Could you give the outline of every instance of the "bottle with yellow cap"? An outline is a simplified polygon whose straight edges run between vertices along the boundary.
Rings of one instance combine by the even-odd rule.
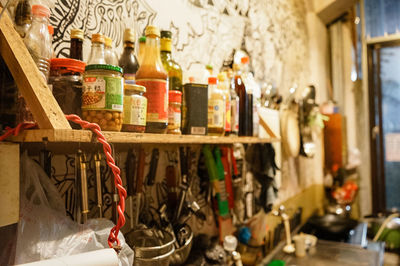
[[[124,72],[124,79],[126,84],[134,84],[135,82],[135,76],[137,71],[139,67],[139,64],[134,52],[135,44],[135,35],[133,30],[131,29],[125,29],[124,34],[124,49],[122,54],[119,60],[119,66],[123,68]]]
[[[161,31],[161,58],[164,68],[167,72],[168,73],[169,85],[169,90],[175,90],[182,91],[182,70],[179,64],[175,62],[172,58],[171,51],[171,41],[172,35],[171,31]]]
[[[105,39],[103,35],[101,34],[92,34],[92,43],[91,50],[87,63],[88,65],[95,64],[106,64],[105,59],[105,54],[104,50]]]
[[[71,29],[70,36],[70,58],[82,61],[83,60],[83,56],[82,52],[83,46],[84,34],[83,30],[79,29]]]
[[[104,54],[105,52],[105,58],[106,64],[115,65],[113,66],[118,66],[118,59],[112,47],[112,39],[106,36],[105,37],[105,49]]]
[[[146,87],[146,91],[145,96],[148,100],[147,115],[146,128],[146,132],[153,133],[166,133],[168,122],[168,76],[162,64],[160,56],[160,32],[157,27],[150,25],[147,26],[145,31],[146,39],[146,48],[143,60],[136,74],[136,84],[141,85]]]

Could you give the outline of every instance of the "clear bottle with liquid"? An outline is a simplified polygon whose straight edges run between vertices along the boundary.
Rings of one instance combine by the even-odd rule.
[[[226,101],[224,93],[218,88],[217,83],[217,77],[209,77],[208,80],[208,135],[223,136],[225,131],[225,110],[226,106],[225,101]]]
[[[104,52],[105,54],[105,58],[106,64],[115,65],[113,66],[118,66],[118,59],[113,49],[112,44],[113,44],[112,39],[106,36],[105,37],[105,48]]]
[[[33,5],[32,8],[33,19],[32,20],[32,24],[25,37],[24,42],[28,49],[33,59],[38,67],[40,71],[43,75],[44,80],[47,82],[49,76],[50,68],[50,60],[52,56],[51,39],[48,28],[49,22],[50,10],[46,6],[38,5]]]
[[[88,65],[95,64],[106,64],[105,57],[105,47],[104,49],[105,43],[105,39],[103,35],[101,34],[92,34],[92,43],[91,50],[87,63]]]
[[[227,73],[226,72],[222,72],[217,75],[218,80],[218,88],[222,91],[225,96],[225,107],[226,105],[225,112],[225,126],[224,131],[225,129],[225,135],[229,135],[229,133],[231,129],[231,99],[229,83],[227,77]]]

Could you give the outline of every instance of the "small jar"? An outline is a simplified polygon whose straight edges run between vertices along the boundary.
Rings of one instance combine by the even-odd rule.
[[[49,80],[50,87],[55,98],[64,114],[75,114],[81,117],[81,109],[82,87],[82,75],[84,71],[85,67],[85,63],[81,61],[73,59],[63,58],[53,58],[51,61],[50,75]],[[72,127],[76,129],[80,129],[80,126],[74,123],[70,123]]]
[[[123,105],[124,114],[122,127],[122,131],[131,132],[137,132],[141,133],[145,132],[146,126],[147,104],[147,98],[142,95],[146,92],[146,87],[134,84],[129,84],[125,83],[124,88],[124,100]]]
[[[122,126],[123,113],[123,87],[122,68],[117,66],[101,64],[86,65],[83,82],[82,103],[82,117],[87,121],[98,124],[102,130],[109,131],[120,131]]]
[[[173,90],[169,91],[169,97],[168,118],[168,129],[167,133],[170,134],[181,134],[181,112],[182,96],[182,92],[176,90]]]

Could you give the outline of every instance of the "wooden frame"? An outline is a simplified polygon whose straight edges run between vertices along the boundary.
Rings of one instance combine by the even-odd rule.
[[[0,19],[0,53],[13,76],[19,90],[26,102],[38,124],[39,128],[44,129],[71,129],[71,128],[61,109],[53,96],[51,91],[44,80],[35,63],[29,53],[21,38],[14,28],[12,21],[6,11]],[[3,10],[0,7],[0,12]]]

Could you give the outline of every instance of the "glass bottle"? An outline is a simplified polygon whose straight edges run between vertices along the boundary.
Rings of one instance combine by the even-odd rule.
[[[135,82],[135,76],[137,71],[139,67],[139,64],[134,52],[135,40],[135,36],[133,30],[129,29],[125,29],[124,34],[124,49],[122,54],[119,60],[119,66],[123,68],[124,72],[124,79],[126,84],[134,84]]]
[[[239,97],[239,133],[238,131],[239,136],[253,136],[253,118],[252,116],[253,112],[252,95],[249,89],[246,88],[244,81],[243,75],[245,71],[241,71],[246,68],[248,63],[249,59],[248,57],[244,57],[240,59],[242,64],[242,69],[238,69],[235,75],[235,90]]]
[[[230,94],[229,85],[227,78],[227,74],[226,72],[222,72],[218,74],[218,88],[222,91],[225,96],[225,107],[226,105],[225,112],[225,126],[224,131],[225,129],[225,135],[229,135],[229,134],[231,127],[231,98]]]
[[[217,83],[217,77],[209,77],[208,80],[208,135],[214,135],[219,136],[224,135],[225,121],[225,110],[226,106],[225,101],[225,96],[223,92],[218,88]]]
[[[138,59],[140,65],[141,63],[142,62],[145,51],[146,41],[146,36],[141,36],[139,39],[139,44]]]
[[[49,25],[48,26],[48,30],[50,35],[50,39],[51,47],[50,45],[51,51],[51,58],[55,58],[56,57],[54,53],[53,42],[54,29],[53,26]]]
[[[239,127],[239,98],[236,92],[235,87],[235,81],[232,69],[231,68],[228,72],[228,78],[230,82],[230,98],[231,104],[230,102],[231,110],[231,125],[230,134],[234,135],[238,135]]]
[[[50,11],[46,6],[38,5],[33,5],[32,8],[33,19],[32,20],[32,24],[25,38],[24,37],[24,42],[28,49],[32,57],[47,83],[50,69],[50,60],[52,55],[51,46],[51,42],[50,35],[48,30]]]
[[[17,32],[19,33],[22,38],[24,38],[29,29],[31,25],[32,19],[30,0],[20,0],[17,5],[15,12],[14,20],[15,22]]]
[[[92,34],[92,43],[91,50],[87,63],[88,65],[93,64],[106,64],[105,57],[105,53],[104,49],[105,39],[103,35],[101,34]]]
[[[148,100],[147,118],[146,127],[146,132],[153,133],[166,133],[168,122],[168,76],[162,64],[160,56],[160,32],[157,27],[151,25],[147,26],[145,31],[146,37],[146,47],[142,63],[136,73],[136,84],[145,86],[147,90],[145,96]]]
[[[70,35],[70,56],[68,56],[72,59],[83,61],[83,53],[82,55],[83,46],[84,34],[83,30],[79,29],[72,29]]]
[[[105,49],[104,51],[106,64],[108,64],[118,66],[118,59],[112,47],[112,39],[106,36],[105,37]]]
[[[179,64],[175,62],[172,58],[171,53],[171,41],[172,35],[171,31],[161,31],[161,58],[164,68],[167,72],[168,74],[169,84],[169,90],[175,90],[182,91],[182,70]]]

